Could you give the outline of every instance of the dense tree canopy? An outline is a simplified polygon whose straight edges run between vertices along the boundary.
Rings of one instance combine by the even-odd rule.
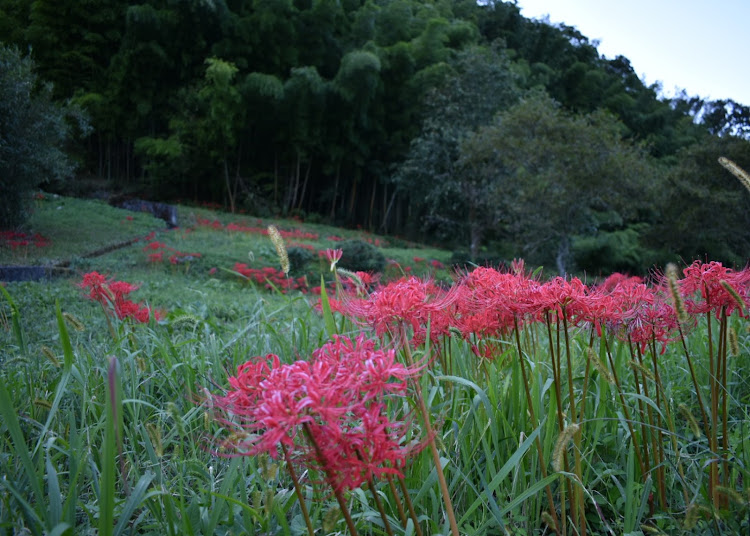
[[[52,101],[50,86],[38,85],[31,58],[21,55],[17,49],[0,45],[0,189],[3,199],[0,205],[0,228],[18,224],[23,220],[32,189],[66,179],[72,174],[73,165],[64,150],[70,128],[65,118],[66,110]]]
[[[532,95],[549,113],[544,120],[602,130],[618,150],[616,159],[635,159],[645,169],[637,186],[648,193],[615,207],[613,186],[624,184],[581,165],[576,155],[591,154],[587,135],[555,145],[570,181],[564,190],[595,192],[604,200],[564,218],[569,255],[581,268],[642,270],[668,255],[720,255],[719,260],[742,261],[748,253],[739,246],[708,249],[709,242],[693,240],[700,224],[686,220],[679,224],[686,242],[658,237],[668,229],[672,203],[724,203],[713,190],[703,198],[687,195],[685,183],[723,173],[711,158],[698,156],[704,147],[730,150],[744,162],[750,129],[748,106],[732,101],[711,101],[685,95],[670,100],[659,97],[659,87],[644,85],[626,58],[603,59],[593,42],[574,28],[524,18],[514,2],[453,0],[81,0],[0,0],[0,42],[30,51],[40,80],[51,83],[54,100],[79,104],[90,116],[93,130],[79,141],[80,173],[109,179],[112,189],[165,199],[208,200],[257,212],[315,214],[335,222],[440,241],[477,252],[482,247],[494,248],[506,255],[532,255],[533,237],[508,240],[512,226],[535,229],[535,241],[548,241],[543,217],[523,226],[512,218],[521,205],[515,204],[502,212],[486,209],[489,191],[501,176],[537,185],[559,170],[540,165],[524,169],[516,160],[533,157],[507,141],[500,145],[519,154],[488,158],[479,149],[507,126],[493,117]],[[747,243],[750,232],[742,229],[739,244]]]

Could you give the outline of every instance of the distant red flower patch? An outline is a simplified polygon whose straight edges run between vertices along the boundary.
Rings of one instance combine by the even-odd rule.
[[[51,240],[38,233],[32,234],[13,231],[2,231],[0,234],[0,246],[6,246],[13,250],[21,248],[25,248],[32,246],[39,248],[47,247],[51,245]]]
[[[308,283],[305,277],[293,278],[285,276],[283,272],[272,267],[254,268],[248,267],[246,263],[235,263],[233,270],[245,278],[253,282],[270,290],[277,288],[284,294],[289,290],[299,290],[304,293],[308,293]]]
[[[126,298],[129,294],[138,289],[136,285],[123,281],[115,281],[109,279],[104,275],[95,271],[84,274],[82,282],[77,286],[84,290],[88,299],[99,302],[107,314],[116,316],[121,320],[132,319],[139,323],[148,323],[152,316],[155,320],[159,320],[164,316],[161,312]]]
[[[217,220],[212,221],[204,218],[197,218],[198,225],[205,227],[209,227],[215,230],[224,230],[234,232],[242,232],[252,234],[268,235],[267,227],[253,226],[232,222],[225,226]],[[320,236],[316,233],[312,233],[297,229],[289,230],[279,229],[281,236],[286,239],[307,240],[317,240]]]
[[[293,242],[287,245],[287,247],[292,248],[290,247],[295,247],[305,249],[310,251],[315,252],[316,250],[314,246],[310,244],[305,244],[297,242]]]
[[[201,254],[196,252],[188,253],[179,251],[166,245],[165,243],[155,241],[150,243],[143,248],[144,252],[148,253],[147,257],[149,263],[162,263],[165,257],[165,253],[169,254],[168,259],[170,263],[174,265],[179,264],[184,264],[201,258]]]

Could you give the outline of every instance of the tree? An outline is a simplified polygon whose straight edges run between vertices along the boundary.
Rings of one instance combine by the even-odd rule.
[[[70,127],[66,120],[66,109],[52,101],[50,85],[38,85],[32,60],[21,55],[17,49],[0,45],[0,190],[2,197],[0,204],[0,227],[12,227],[24,222],[31,189],[68,178],[73,173],[73,165],[64,152],[64,145],[70,134]]]
[[[490,122],[496,113],[514,103],[519,95],[515,77],[505,56],[500,50],[478,47],[472,47],[460,53],[440,86],[425,96],[426,115],[420,135],[413,139],[408,156],[397,170],[392,179],[397,188],[396,193],[408,195],[413,219],[422,220],[422,229],[441,238],[456,237],[469,240],[472,258],[476,260],[478,251],[486,230],[497,223],[488,191],[494,180],[478,176],[472,166],[461,161],[461,143],[481,126]]]
[[[565,274],[572,265],[573,257],[572,245],[575,236],[592,236],[599,232],[602,214],[614,212],[623,223],[637,221],[648,200],[647,188],[653,174],[641,149],[623,141],[623,126],[610,115],[602,112],[584,115],[575,115],[565,111],[543,92],[534,92],[506,111],[499,114],[492,124],[480,128],[462,143],[459,163],[477,183],[482,184],[485,198],[483,207],[490,207],[503,219],[505,236],[515,247],[515,251],[531,261],[541,264],[555,264],[559,273]]]
[[[662,246],[671,254],[687,262],[696,259],[721,261],[743,267],[750,257],[750,194],[737,179],[716,162],[722,156],[730,159],[745,170],[750,169],[750,141],[729,135],[719,138],[709,136],[678,154],[678,164],[667,172],[663,187],[664,197],[660,220],[654,231],[652,240]]]

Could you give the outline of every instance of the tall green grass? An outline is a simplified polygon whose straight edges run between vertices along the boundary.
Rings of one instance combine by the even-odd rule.
[[[100,269],[140,283],[142,299],[170,311],[163,322],[140,325],[115,320],[112,334],[99,307],[83,299],[72,278],[45,283],[7,284],[0,299],[0,528],[6,533],[54,534],[283,535],[308,534],[299,501],[304,501],[317,534],[344,534],[347,530],[339,506],[318,474],[299,465],[299,492],[287,475],[283,458],[217,456],[224,429],[205,406],[211,392],[221,392],[238,365],[253,357],[275,353],[286,363],[307,358],[334,333],[353,335],[365,329],[332,312],[317,313],[309,296],[263,290],[225,273],[208,275],[211,265],[243,260],[251,249],[272,264],[274,252],[259,238],[197,230],[191,234],[165,236],[207,253],[195,267],[150,266],[135,246],[86,263],[84,269]],[[414,358],[436,357],[419,381],[461,535],[548,534],[556,524],[565,534],[733,534],[748,530],[750,428],[748,424],[750,344],[745,318],[729,317],[725,333],[736,333],[735,349],[725,342],[727,376],[717,383],[717,364],[709,365],[708,320],[704,317],[685,339],[685,348],[673,343],[663,355],[651,350],[639,356],[609,334],[597,340],[588,330],[549,331],[540,325],[491,342],[496,348],[492,361],[475,357],[470,342],[454,337],[425,343],[415,350]],[[386,535],[382,516],[372,497],[376,491],[394,535],[418,534],[415,522],[399,512],[410,498],[422,534],[450,533],[433,456],[426,449],[409,460],[403,484],[380,481],[347,494],[346,503],[359,534]],[[716,389],[718,442],[706,432],[694,385],[709,398]],[[423,439],[425,430],[414,399],[391,400],[413,416],[411,436]],[[685,351],[691,356],[696,379],[693,385]],[[712,480],[711,465],[717,465],[722,481]],[[550,495],[557,520],[550,516]]]

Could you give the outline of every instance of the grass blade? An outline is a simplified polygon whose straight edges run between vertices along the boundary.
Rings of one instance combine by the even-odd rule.
[[[17,415],[13,408],[12,401],[6,386],[4,378],[0,378],[0,413],[11,437],[14,454],[19,458],[24,471],[31,487],[33,494],[34,501],[40,508],[44,508],[45,503],[45,499],[41,483],[41,476],[38,474],[29,451],[19,423]],[[18,483],[18,477],[13,480]]]
[[[146,492],[155,475],[149,472],[141,477],[124,505],[120,514],[118,522],[114,529],[113,536],[119,536],[123,534],[133,514],[143,501],[149,498]],[[160,492],[152,492],[153,496]]]
[[[321,306],[326,330],[330,338],[331,337],[338,333],[329,300],[325,285],[325,282],[321,274]]]
[[[111,357],[108,372],[108,377],[104,441],[100,459],[102,463],[100,481],[99,514],[99,535],[104,536],[112,536],[114,524],[115,467],[116,449],[116,423],[119,404],[119,394],[117,372],[118,363],[116,357]]]
[[[26,354],[26,348],[24,335],[20,323],[20,313],[16,304],[9,293],[4,286],[0,285],[0,292],[2,292],[11,307],[11,318],[14,335],[16,338],[22,356]]]

